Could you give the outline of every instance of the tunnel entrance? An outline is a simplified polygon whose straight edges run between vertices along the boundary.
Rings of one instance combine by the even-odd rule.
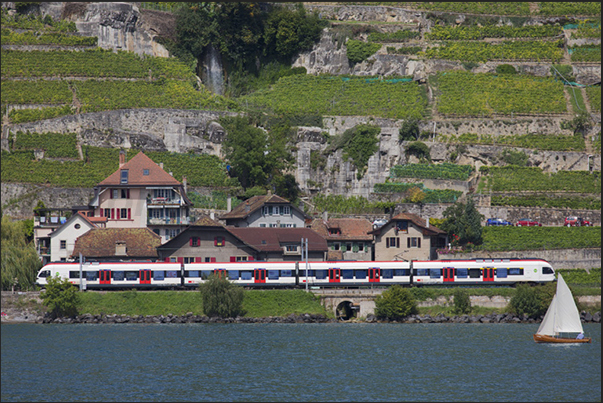
[[[337,319],[344,320],[349,320],[357,317],[357,313],[359,309],[359,306],[355,305],[350,301],[344,301],[339,303],[336,309],[336,313]]]

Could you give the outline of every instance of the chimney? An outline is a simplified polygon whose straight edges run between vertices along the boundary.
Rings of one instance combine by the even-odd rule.
[[[322,214],[322,218],[325,223],[328,221],[328,211],[324,211]]]
[[[213,220],[215,220],[215,213],[214,211],[210,211],[210,218]]]
[[[124,150],[120,150],[119,155],[119,168],[121,168],[124,164],[125,166],[126,161],[126,157],[125,152]]]
[[[231,205],[232,205],[232,201],[230,196],[228,197],[227,198],[227,212],[230,212],[232,208]]]
[[[162,170],[163,168],[163,162],[160,162],[159,165]]]
[[[246,200],[245,205],[245,212],[249,212],[250,211],[249,200]]]
[[[430,226],[429,219],[429,215],[426,219],[426,228],[429,228]]]
[[[183,184],[184,192],[187,192],[187,180],[186,175],[185,177],[184,175],[182,180]]]
[[[173,176],[173,172],[170,171],[169,174],[171,176]]]
[[[115,255],[118,256],[123,256],[127,255],[126,246],[126,242],[124,241],[116,241],[115,246],[116,247],[115,251]]]

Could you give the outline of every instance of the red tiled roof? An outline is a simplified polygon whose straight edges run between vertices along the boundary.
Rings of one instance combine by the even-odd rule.
[[[288,200],[276,195],[261,195],[259,196],[254,196],[248,199],[244,202],[240,204],[235,208],[231,211],[221,216],[220,219],[228,219],[245,218],[253,212],[261,208],[264,204],[281,205],[289,205],[291,204]],[[292,208],[296,208],[293,205]]]
[[[365,219],[359,218],[343,218],[339,219],[330,219],[326,222],[321,219],[317,219],[312,222],[311,228],[328,240],[348,240],[371,241],[374,237],[368,233],[373,230],[371,222]],[[336,228],[340,230],[340,235],[332,235],[329,233],[329,229],[334,229]]]
[[[224,227],[221,223],[215,220],[210,218],[209,216],[205,214],[201,214],[199,217],[192,225],[197,226],[205,226],[220,227]]]
[[[287,228],[241,227],[226,227],[227,230],[247,244],[260,251],[266,252],[277,251],[282,251],[282,246],[286,244],[301,244],[301,238],[308,239],[308,251],[327,251],[327,244],[325,239],[314,230],[307,228]]]
[[[116,242],[125,242],[127,257],[142,258],[157,257],[157,253],[156,249],[161,243],[161,237],[147,228],[96,228],[77,238],[74,248],[72,256],[79,256],[79,252],[85,257],[116,257]]]
[[[145,185],[143,186],[156,185],[177,186],[182,184],[174,178],[153,161],[141,151],[129,161],[100,183],[99,186],[114,186],[121,185],[121,170],[128,170],[128,181],[127,186]],[[144,175],[143,170],[148,169],[149,175]]]

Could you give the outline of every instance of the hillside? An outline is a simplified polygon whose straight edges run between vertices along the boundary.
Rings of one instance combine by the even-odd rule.
[[[600,5],[596,3],[532,3],[490,3],[486,10],[478,3],[303,3],[308,13],[315,11],[329,23],[311,50],[295,54],[287,71],[276,69],[271,84],[239,90],[227,87],[226,69],[210,51],[195,70],[181,58],[166,58],[170,41],[175,40],[175,3],[48,3],[17,13],[2,4],[2,207],[5,214],[28,218],[39,199],[56,208],[87,203],[85,191],[117,168],[119,148],[143,150],[180,180],[185,175],[201,207],[222,209],[226,195],[241,196],[244,189],[228,172],[223,145],[228,133],[219,119],[238,114],[263,117],[260,123],[269,131],[282,118],[295,128],[288,142],[294,161],[291,169],[309,212],[384,215],[383,203],[439,219],[448,204],[474,194],[482,214],[514,220],[532,214],[547,225],[559,225],[565,215],[577,214],[600,226],[601,172],[600,123]],[[57,199],[51,188],[83,188],[78,199]]]

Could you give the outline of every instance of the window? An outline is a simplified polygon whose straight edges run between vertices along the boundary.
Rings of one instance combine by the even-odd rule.
[[[553,270],[549,267],[543,267],[542,269],[542,273],[545,274],[554,274]]]
[[[214,246],[221,247],[225,245],[225,241],[224,237],[215,237],[214,240]]]
[[[279,270],[268,270],[268,279],[271,280],[278,280],[279,278]]]
[[[107,208],[104,209],[100,211],[104,211],[104,217],[110,218],[111,216],[111,209]]]
[[[455,271],[457,279],[458,278],[467,278],[468,276],[468,269],[466,268],[457,268]]]
[[[123,208],[121,209],[120,210],[120,218],[123,219],[127,219],[129,218],[128,214],[128,210],[127,208]]]
[[[125,184],[129,183],[128,182],[128,170],[121,170],[121,179],[120,183]]]
[[[66,249],[66,240],[60,240],[60,249]]]
[[[480,278],[481,276],[481,269],[469,269],[469,277],[472,278]]]
[[[441,276],[442,269],[430,269],[430,278],[440,278]]]
[[[394,270],[392,269],[385,269],[381,270],[381,278],[384,279],[392,279],[393,277]]]
[[[199,247],[200,245],[200,238],[198,237],[190,237],[189,244],[190,246],[195,247]]]
[[[387,238],[386,239],[386,246],[387,248],[394,247],[399,248],[400,246],[399,238],[397,237],[389,237]]]
[[[347,243],[346,244],[346,250],[348,251],[352,251],[352,244],[353,243],[349,242]]]
[[[283,206],[283,215],[289,215],[291,214],[290,207],[291,206]]]
[[[278,227],[278,224],[274,223],[270,224],[269,225],[270,228],[274,228]]]
[[[126,199],[130,198],[129,197],[129,189],[121,189],[121,198]]]
[[[511,275],[523,275],[524,273],[524,269],[522,268],[509,268],[508,274]]]
[[[496,270],[496,274],[498,278],[506,278],[507,276],[507,268],[500,268]]]
[[[74,226],[75,229],[80,229],[81,227],[82,226],[78,223],[77,222]]]
[[[336,242],[332,244],[332,249],[336,251],[340,250],[341,247],[339,242]]]
[[[298,248],[298,246],[296,245],[287,245],[286,247],[286,251],[291,252],[297,252]]]
[[[329,235],[341,235],[341,232],[339,228],[329,228]]]
[[[239,262],[244,262],[248,261],[248,257],[246,256],[236,256],[236,261]]]
[[[259,227],[265,228],[266,227],[266,223],[261,223],[260,222]]]
[[[111,198],[115,199],[119,198],[119,189],[113,189],[111,190],[112,194],[111,192],[112,197]]]
[[[397,221],[396,224],[396,230],[400,231],[403,233],[408,233],[408,221]]]
[[[143,174],[144,176],[148,176],[149,174],[149,169],[143,169]]]
[[[407,239],[407,247],[409,248],[413,247],[412,248],[416,247],[417,248],[421,248],[421,238],[415,237],[410,237],[408,238]]]

